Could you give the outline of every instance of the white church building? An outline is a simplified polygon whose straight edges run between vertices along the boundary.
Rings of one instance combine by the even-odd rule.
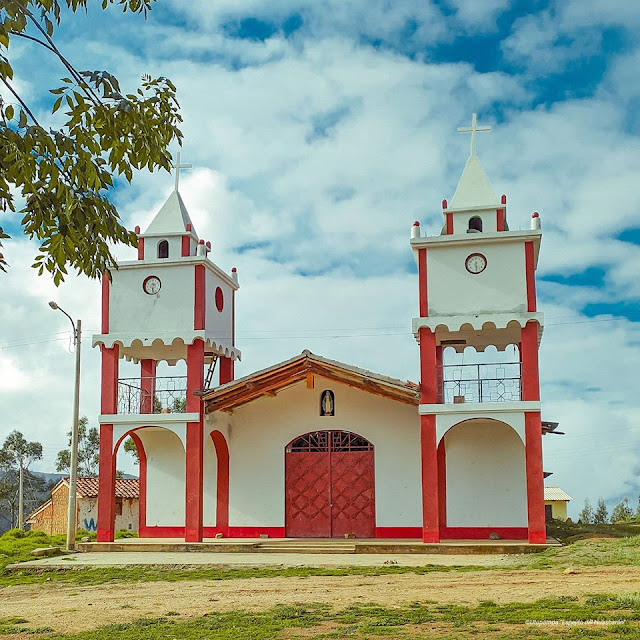
[[[179,158],[175,189],[144,233],[139,233],[138,260],[123,263],[102,282],[102,332],[92,340],[102,351],[98,541],[113,541],[115,517],[115,463],[117,450],[128,435],[136,442],[140,460],[140,537],[178,537],[193,542],[219,534],[225,537],[356,538],[412,538],[431,543],[454,539],[515,539],[537,544],[546,542],[538,354],[544,319],[536,303],[535,274],[541,238],[539,216],[534,212],[529,230],[509,231],[506,198],[495,195],[474,149],[478,125],[474,115],[471,128],[471,152],[451,202],[442,201],[444,224],[440,236],[423,236],[418,221],[412,226],[410,244],[418,266],[418,292],[412,330],[419,346],[420,384],[402,381],[306,352],[240,379],[234,379],[234,362],[242,356],[235,344],[235,294],[239,287],[236,271],[227,274],[208,258],[209,245],[199,239],[178,191]],[[187,376],[157,377],[157,363],[186,362]],[[123,358],[140,366],[137,376],[123,379],[118,372]],[[477,353],[472,364],[464,364],[459,355],[470,347]]]

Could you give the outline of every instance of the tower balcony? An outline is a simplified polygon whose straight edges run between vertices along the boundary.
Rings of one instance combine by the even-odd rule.
[[[122,378],[118,379],[117,400],[117,411],[118,415],[143,414],[168,414],[177,413],[182,414],[186,412],[187,376],[176,376],[174,377],[146,377]]]
[[[512,402],[522,401],[521,363],[488,363],[486,364],[463,364],[441,365],[437,367],[437,374],[438,404],[447,404]]]

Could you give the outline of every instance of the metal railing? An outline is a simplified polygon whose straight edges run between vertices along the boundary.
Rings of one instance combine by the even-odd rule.
[[[186,413],[187,380],[186,376],[178,377],[151,377],[123,378],[118,380],[117,414]]]
[[[493,363],[485,364],[445,365],[438,367],[439,403],[452,404],[470,402],[501,402],[518,401],[522,400],[521,367],[520,363]]]

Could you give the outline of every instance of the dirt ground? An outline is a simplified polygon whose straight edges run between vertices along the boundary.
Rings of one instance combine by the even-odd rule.
[[[263,610],[278,604],[325,602],[341,608],[357,603],[377,602],[389,606],[414,602],[435,601],[445,603],[474,604],[481,600],[493,600],[500,603],[533,601],[548,596],[572,595],[577,596],[595,593],[627,593],[640,591],[640,568],[630,567],[581,568],[570,574],[552,570],[457,572],[369,576],[259,578],[216,581],[153,582],[134,584],[106,584],[102,586],[89,586],[50,584],[10,586],[0,590],[0,615],[26,618],[30,627],[50,627],[59,632],[75,632],[94,628],[111,623],[132,621],[142,617],[155,617],[171,612],[177,612],[184,617],[200,616],[208,612],[230,610]]]

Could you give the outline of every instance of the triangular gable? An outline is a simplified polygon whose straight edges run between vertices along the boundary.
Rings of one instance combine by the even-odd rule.
[[[469,157],[465,166],[463,172],[452,200],[449,206],[450,209],[463,209],[485,206],[490,206],[495,205],[499,202],[487,177],[480,161],[478,157],[474,155]]]
[[[184,233],[189,223],[195,236],[191,220],[185,205],[179,193],[174,190],[153,219],[144,233],[144,236],[159,236]]]
[[[315,376],[339,382],[364,391],[400,402],[417,406],[419,402],[419,384],[388,377],[336,361],[323,358],[305,350],[301,355],[216,388],[203,394],[206,412],[221,410],[228,411],[265,396],[273,395],[279,391],[305,380],[310,384]]]

